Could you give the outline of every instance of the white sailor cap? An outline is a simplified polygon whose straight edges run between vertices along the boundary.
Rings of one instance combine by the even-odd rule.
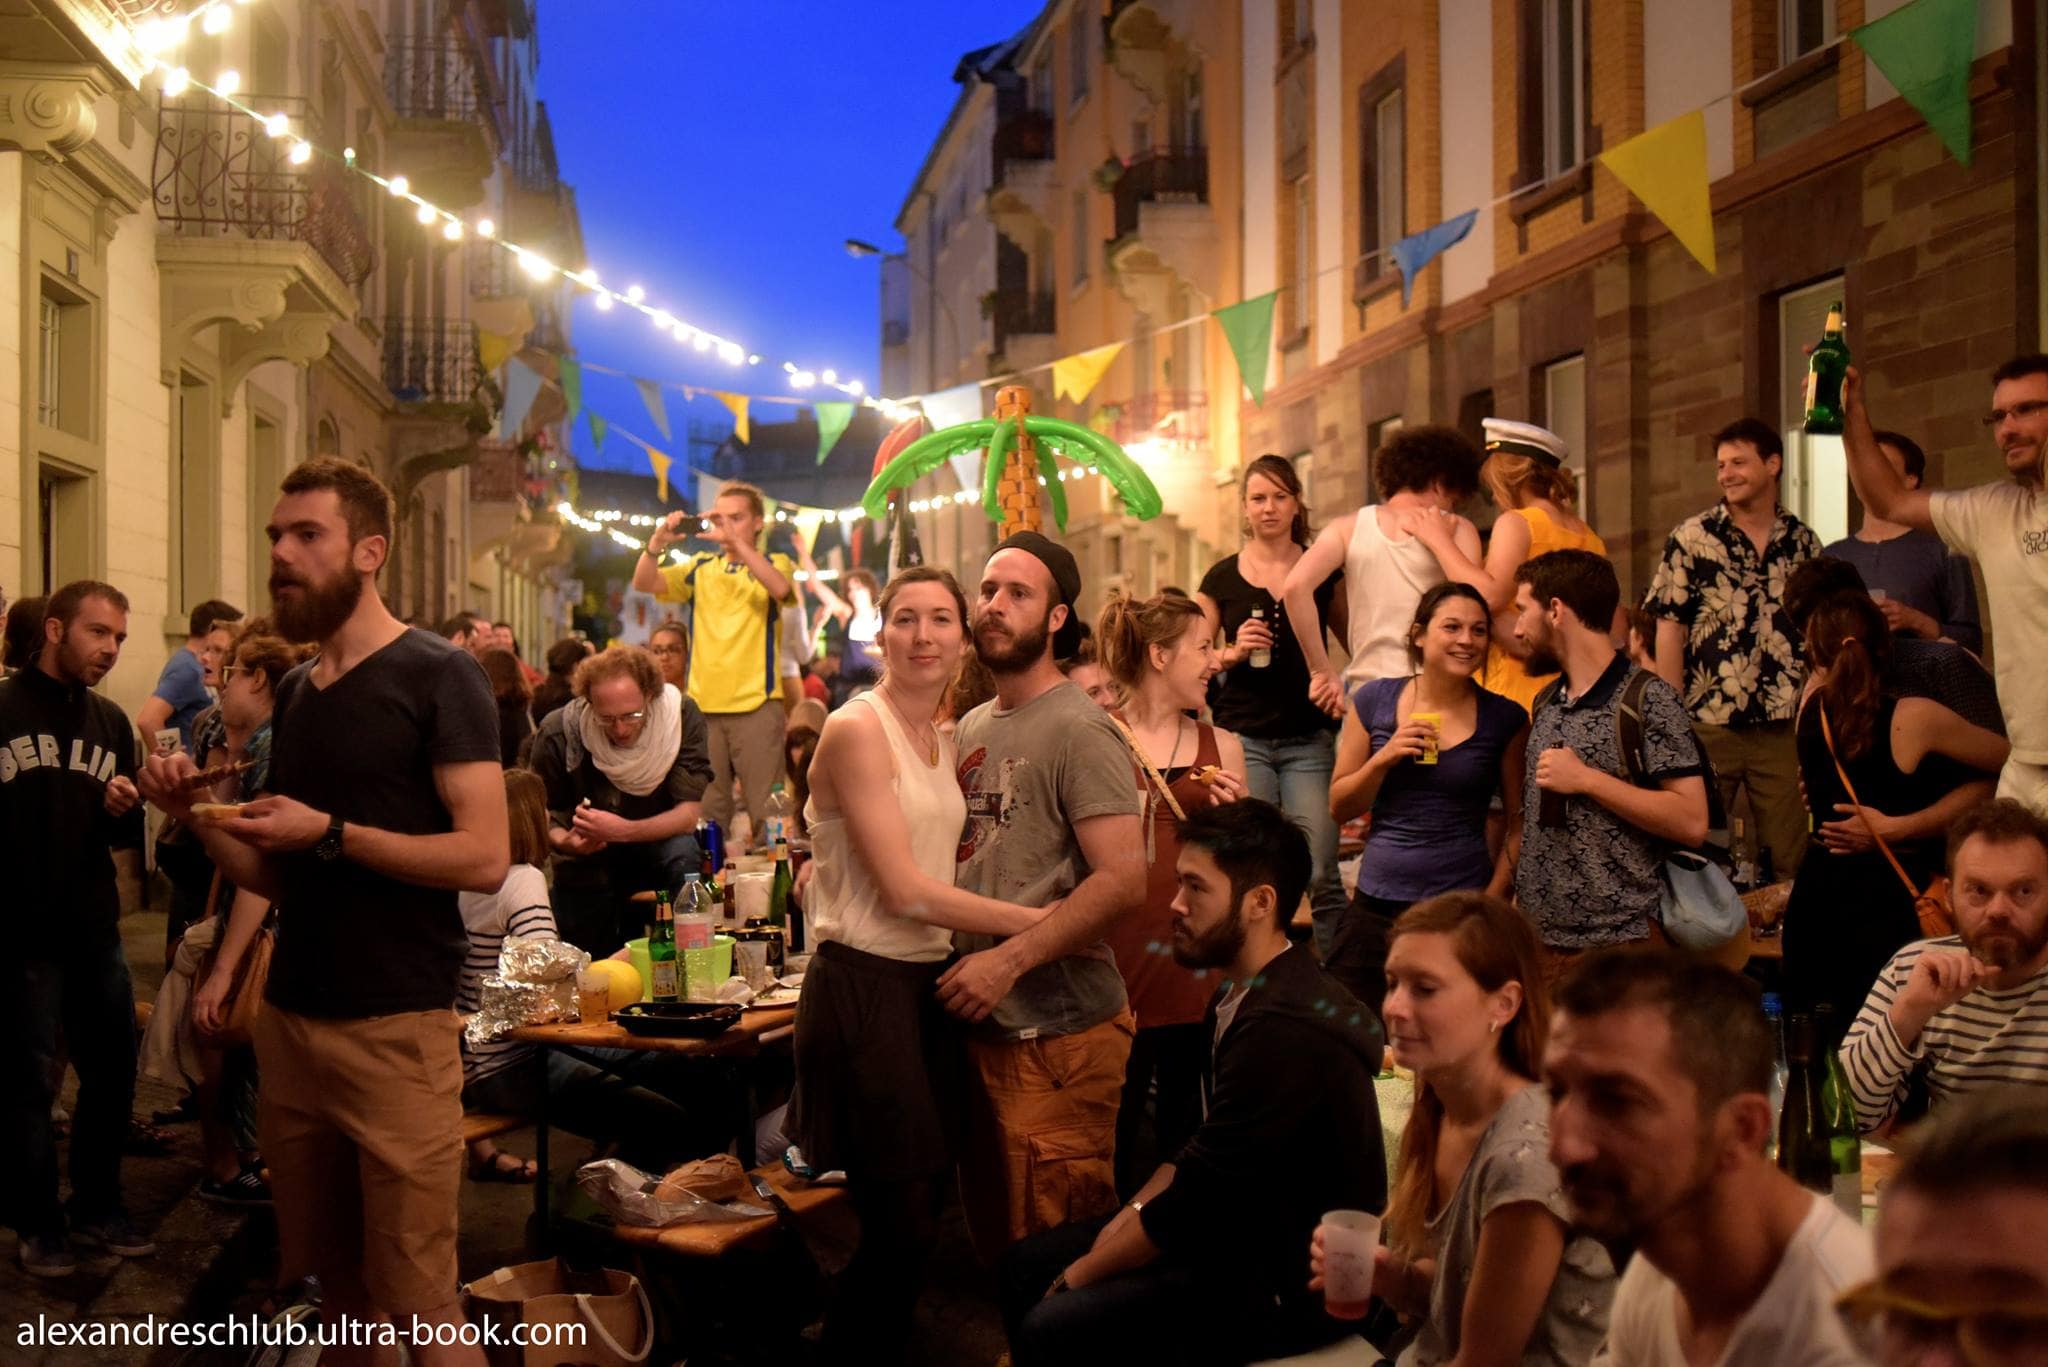
[[[1562,466],[1570,454],[1565,442],[1551,431],[1533,424],[1486,417],[1483,422],[1485,452],[1503,452],[1532,457],[1554,468]]]

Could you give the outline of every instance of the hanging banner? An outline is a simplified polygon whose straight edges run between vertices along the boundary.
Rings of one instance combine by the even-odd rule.
[[[919,402],[934,431],[982,418],[982,386],[975,382],[969,382],[923,396]]]
[[[471,300],[468,315],[480,331],[511,336],[517,344],[533,329],[535,322],[529,300],[519,296]]]
[[[478,328],[479,362],[486,373],[495,373],[517,349],[524,334],[498,333]]]
[[[669,494],[668,476],[673,457],[648,446],[645,450],[657,482],[658,501],[665,504],[668,500]]]
[[[1717,269],[1707,166],[1706,130],[1703,112],[1696,110],[1648,130],[1601,154],[1597,158],[1660,220],[1711,275]]]
[[[585,409],[585,414],[593,446],[593,454],[601,454],[608,431],[608,424],[605,419],[592,410]]]
[[[635,378],[633,382],[652,421],[664,439],[673,439],[660,384],[653,380]]]
[[[743,445],[750,444],[749,396],[733,392],[719,391],[710,391],[733,415],[735,425],[734,432],[736,439]],[[820,460],[824,459],[821,452]]]
[[[1274,310],[1278,293],[1278,289],[1211,312],[1211,316],[1219,323],[1237,363],[1242,381],[1250,392],[1255,405],[1262,405],[1271,349]]]
[[[1096,386],[1123,348],[1124,342],[1115,342],[1056,360],[1052,365],[1055,395],[1081,403]]]
[[[568,356],[562,356],[559,361],[558,382],[566,404],[565,424],[573,424],[582,408],[582,373],[580,363]]]
[[[504,403],[499,416],[497,435],[500,440],[516,440],[521,436],[524,422],[538,395],[542,381],[538,373],[521,361],[506,367],[505,394]]]
[[[819,431],[817,463],[822,465],[849,424],[857,405],[851,402],[823,401],[814,405]]]
[[[1414,278],[1436,257],[1465,238],[1475,224],[1479,212],[1474,209],[1400,240],[1388,249],[1390,258],[1402,276],[1402,305],[1405,310],[1411,302]]]
[[[1977,0],[1915,0],[1902,8],[1851,31],[1850,36],[1913,109],[1919,113],[1959,163],[1969,166],[1973,153],[1969,82],[1976,41]]]

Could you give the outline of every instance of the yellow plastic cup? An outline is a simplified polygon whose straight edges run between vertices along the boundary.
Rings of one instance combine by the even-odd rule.
[[[1434,765],[1439,761],[1438,738],[1441,728],[1441,714],[1437,712],[1418,712],[1411,713],[1411,721],[1426,723],[1431,729],[1431,735],[1425,743],[1424,753],[1416,760],[1417,764]]]

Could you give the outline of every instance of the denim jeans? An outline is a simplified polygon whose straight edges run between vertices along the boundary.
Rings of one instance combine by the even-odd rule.
[[[69,944],[48,957],[12,957],[0,971],[0,1019],[5,1019],[6,1059],[5,1113],[0,1113],[0,1170],[8,1173],[13,1195],[7,1217],[23,1234],[60,1234],[65,1227],[51,1112],[61,1077],[57,1064],[59,1031],[80,1080],[70,1144],[71,1212],[74,1223],[98,1223],[122,1210],[121,1159],[133,1098],[137,1061],[134,1004],[129,972],[119,940],[111,928],[85,945]]]
[[[464,1111],[537,1114],[545,1086],[550,1124],[597,1141],[618,1141],[622,1158],[646,1169],[664,1171],[675,1163],[709,1150],[708,1136],[716,1132],[705,1117],[692,1117],[673,1097],[694,1091],[702,1099],[717,1100],[717,1088],[691,1079],[690,1061],[682,1056],[613,1049],[588,1049],[590,1061],[552,1049],[537,1049],[534,1054],[467,1085],[463,1092]]]
[[[1314,862],[1309,888],[1314,946],[1319,957],[1327,958],[1346,901],[1338,861],[1338,828],[1329,811],[1329,794],[1335,758],[1335,734],[1319,732],[1300,737],[1271,739],[1241,736],[1246,758],[1248,785],[1252,796],[1279,806],[1307,833]]]

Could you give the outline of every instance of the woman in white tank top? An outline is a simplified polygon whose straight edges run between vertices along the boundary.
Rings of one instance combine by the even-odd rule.
[[[811,1166],[847,1172],[863,1233],[826,1323],[826,1357],[858,1352],[866,1361],[901,1359],[953,1154],[953,1135],[960,1118],[961,1037],[937,1001],[935,982],[952,955],[952,930],[1011,936],[1036,923],[1049,908],[1022,908],[954,888],[954,866],[966,816],[953,740],[933,720],[966,648],[966,603],[957,582],[943,570],[921,567],[899,572],[879,598],[882,681],[827,719],[810,770],[806,817],[815,856],[805,909],[819,948],[805,977],[795,1034],[796,1085],[789,1112],[789,1131]]]

